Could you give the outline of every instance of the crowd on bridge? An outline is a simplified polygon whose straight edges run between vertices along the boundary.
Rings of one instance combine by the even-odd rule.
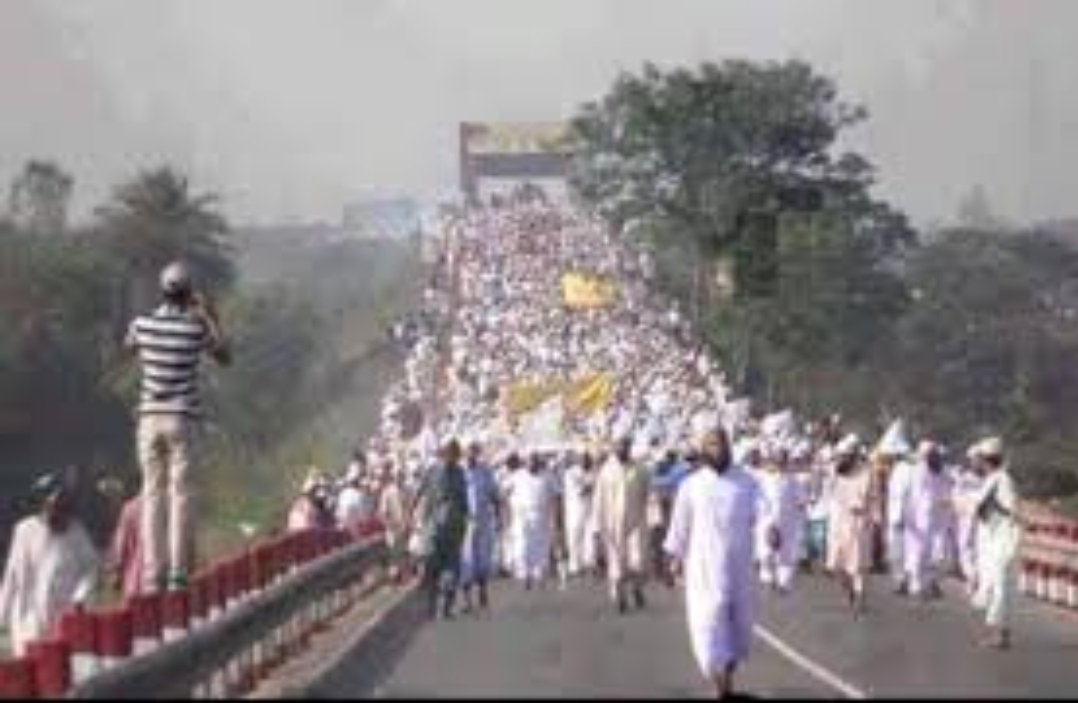
[[[539,201],[466,209],[445,218],[443,254],[423,300],[422,325],[409,325],[403,376],[385,393],[381,426],[365,445],[358,446],[339,479],[312,468],[287,516],[287,530],[329,525],[350,528],[374,518],[381,519],[400,577],[419,566],[432,617],[491,607],[489,583],[502,575],[518,580],[523,588],[574,587],[602,578],[615,613],[646,607],[648,587],[684,583],[691,644],[701,671],[726,693],[736,666],[748,656],[758,587],[782,594],[796,587],[800,572],[815,569],[834,577],[855,618],[868,616],[866,575],[876,569],[890,572],[896,593],[924,599],[941,597],[941,578],[957,574],[990,629],[987,645],[1007,647],[1021,518],[1002,440],[988,436],[962,453],[929,438],[913,444],[899,419],[875,443],[846,430],[840,417],[807,420],[788,408],[762,414],[735,393],[677,306],[656,293],[647,251],[618,240],[598,220]],[[114,562],[130,568],[125,590],[183,587],[190,527],[184,523],[187,422],[197,408],[191,369],[203,351],[228,360],[215,317],[202,310],[191,321],[166,300],[159,311],[133,325],[130,344],[142,354],[144,386],[141,454],[153,501],[146,513],[147,494],[132,501],[116,533]],[[17,528],[0,593],[0,617],[23,642],[64,605],[81,597],[94,560],[80,538],[64,543],[54,535],[69,535],[61,484],[49,479],[39,487],[43,509]],[[160,523],[165,488],[180,520],[169,532]],[[162,280],[165,293],[182,283],[186,272],[171,270]],[[567,275],[589,284],[585,295],[570,299]],[[171,449],[168,467],[156,454]]]
[[[526,589],[604,580],[615,612],[646,607],[648,584],[684,582],[693,650],[704,673],[726,691],[735,665],[747,656],[758,586],[786,594],[804,570],[816,570],[835,578],[856,619],[867,616],[867,574],[889,571],[896,594],[925,600],[941,597],[944,577],[959,576],[989,629],[985,645],[1009,647],[1009,617],[1021,520],[1001,438],[987,437],[959,453],[928,437],[914,445],[903,420],[896,420],[874,443],[844,429],[840,416],[807,421],[788,408],[760,416],[747,398],[737,398],[677,307],[655,292],[648,253],[613,238],[598,221],[539,202],[468,209],[446,223],[444,257],[426,299],[427,313],[442,323],[427,330],[413,347],[404,379],[388,393],[380,431],[352,462],[345,482],[360,481],[368,498],[363,516],[380,515],[390,526],[391,542],[422,566],[431,616],[453,617],[460,597],[465,611],[489,607],[488,583],[499,575],[514,578]],[[584,302],[567,299],[566,275],[606,282],[603,292]],[[307,488],[332,496],[329,481],[312,477]]]

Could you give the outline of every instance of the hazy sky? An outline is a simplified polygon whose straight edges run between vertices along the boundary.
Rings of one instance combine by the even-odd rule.
[[[170,160],[189,170],[199,185],[225,193],[229,214],[241,219],[338,219],[343,202],[369,190],[426,194],[455,186],[456,124],[461,120],[538,120],[566,118],[576,105],[601,93],[620,69],[637,69],[647,58],[666,65],[735,56],[808,59],[836,78],[845,97],[866,103],[872,119],[851,138],[880,166],[880,190],[919,220],[951,216],[961,195],[981,182],[999,211],[1008,216],[1078,214],[1078,90],[1078,1],[1054,0],[0,0],[0,182],[6,183],[25,159],[36,156],[59,159],[77,178],[79,214],[106,196],[110,185],[142,167]]]

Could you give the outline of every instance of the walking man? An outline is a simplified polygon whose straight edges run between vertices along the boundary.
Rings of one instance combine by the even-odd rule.
[[[428,598],[429,613],[432,618],[438,615],[438,596],[443,594],[442,616],[447,619],[453,617],[453,610],[460,574],[461,551],[467,525],[468,507],[467,480],[460,462],[462,452],[458,440],[452,439],[443,450],[442,462],[428,473],[420,487],[416,500],[425,502],[423,532],[425,563],[423,579]],[[414,502],[410,514],[416,509]]]
[[[686,611],[692,649],[701,672],[714,684],[719,699],[732,695],[734,675],[738,666],[749,654],[755,616],[755,582],[753,570],[753,546],[758,500],[758,485],[746,472],[732,462],[729,440],[723,427],[716,422],[713,428],[703,432],[699,439],[701,468],[686,477],[677,493],[664,548],[673,557],[684,575]]]
[[[230,353],[218,317],[210,300],[194,288],[189,270],[183,263],[175,262],[165,267],[160,276],[161,304],[151,314],[138,317],[130,324],[125,346],[138,354],[142,376],[137,437],[138,455],[142,470],[143,500],[141,526],[146,591],[152,593],[165,588],[185,589],[193,555],[190,473],[196,425],[202,414],[198,382],[201,358],[207,353],[223,366],[230,362]]]
[[[593,511],[606,559],[607,573],[611,599],[616,603],[619,613],[627,611],[626,589],[631,585],[636,606],[641,609],[645,604],[643,587],[647,556],[646,551],[647,524],[646,513],[650,482],[647,471],[631,458],[632,440],[627,437],[619,441],[616,452],[603,464],[596,481]]]

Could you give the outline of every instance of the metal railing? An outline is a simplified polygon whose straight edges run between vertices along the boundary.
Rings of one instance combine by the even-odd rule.
[[[339,530],[309,530],[286,534],[248,548],[243,554],[219,560],[195,575],[188,590],[132,597],[116,608],[93,611],[76,608],[62,614],[47,637],[29,644],[25,657],[0,662],[0,698],[30,697],[127,698],[230,697],[249,692],[260,678],[301,650],[312,634],[322,629],[383,580],[388,555],[380,522],[372,521],[352,533]]]

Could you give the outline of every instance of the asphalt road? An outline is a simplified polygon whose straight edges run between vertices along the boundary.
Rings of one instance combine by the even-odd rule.
[[[512,582],[500,582],[492,595],[492,612],[429,623],[401,639],[377,676],[371,675],[370,654],[347,654],[330,688],[318,689],[315,697],[438,697],[523,698],[556,697],[629,698],[712,697],[691,656],[684,620],[681,591],[651,586],[648,608],[619,617],[605,600],[603,589],[592,583],[571,584],[564,592],[553,586],[528,593]],[[1067,698],[1078,694],[1078,616],[1027,600],[1019,604],[1013,650],[1001,653],[977,647],[978,624],[956,587],[943,600],[922,605],[890,595],[883,580],[873,581],[867,618],[854,622],[834,584],[822,577],[804,576],[790,596],[760,593],[760,627],[751,658],[738,677],[737,690],[758,698],[929,697]]]

